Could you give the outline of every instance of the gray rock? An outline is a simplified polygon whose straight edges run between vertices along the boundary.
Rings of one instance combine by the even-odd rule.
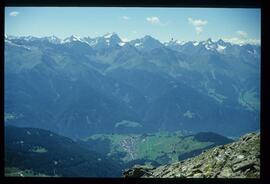
[[[250,133],[240,138],[239,141],[226,145],[212,148],[197,156],[180,162],[169,165],[157,167],[157,168],[150,167],[136,166],[123,173],[124,177],[129,177],[164,178],[170,178],[174,177],[185,178],[249,178],[260,178],[260,134]]]
[[[249,161],[240,162],[240,163],[234,166],[233,167],[234,172],[238,172],[237,171],[241,170],[245,171],[247,169],[252,168],[255,164],[253,160],[249,160]]]

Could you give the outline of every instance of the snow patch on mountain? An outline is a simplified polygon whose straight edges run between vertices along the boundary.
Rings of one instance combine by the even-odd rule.
[[[199,44],[199,42],[193,42],[194,47],[195,46],[198,46]]]
[[[120,41],[119,46],[123,46],[127,43],[124,42],[121,42]]]
[[[187,43],[187,41],[177,41],[175,42],[181,45],[183,45]]]
[[[30,47],[28,47],[24,45],[20,45],[16,44],[9,40],[5,39],[5,43],[7,43],[12,46],[23,48],[30,51],[31,50]]]
[[[68,43],[76,41],[83,42],[85,42],[78,36],[73,35],[71,36],[66,38],[61,42],[64,43]]]
[[[138,47],[142,45],[142,43],[141,43],[135,43],[135,45],[133,46]]]
[[[98,40],[96,39],[94,39],[88,42],[90,46],[94,47],[96,44],[97,46]]]
[[[57,37],[53,35],[54,36],[49,36],[42,38],[45,40],[51,43],[55,44],[59,44],[63,41]]]
[[[226,46],[222,46],[218,44],[217,51],[221,53],[223,53],[226,48]]]
[[[113,33],[108,33],[104,35],[104,38],[108,39],[112,37]]]

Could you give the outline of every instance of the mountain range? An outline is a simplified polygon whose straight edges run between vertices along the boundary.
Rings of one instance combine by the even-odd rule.
[[[210,131],[215,132],[228,136],[237,136],[260,129],[260,45],[234,45],[222,40],[214,41],[210,39],[199,42],[181,42],[172,40],[164,43],[148,35],[140,39],[136,39],[128,42],[122,40],[115,32],[97,38],[71,36],[62,40],[54,36],[39,38],[31,36],[22,37],[10,36],[5,36],[4,66],[5,72],[5,125],[11,125],[46,129],[73,138],[80,138],[99,133],[144,133],[160,131],[174,131],[178,130],[190,132]]]

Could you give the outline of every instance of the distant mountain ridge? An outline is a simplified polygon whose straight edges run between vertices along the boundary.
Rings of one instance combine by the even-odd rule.
[[[81,38],[75,35],[61,41],[56,37],[37,38],[32,36],[22,37],[5,36],[5,124],[26,127],[44,128],[74,138],[85,137],[95,133],[152,132],[160,130],[170,131],[183,130],[196,132],[205,131],[211,131],[230,136],[238,136],[251,131],[259,130],[260,94],[260,46],[252,45],[233,45],[220,40],[215,42],[210,39],[202,42],[189,42],[185,43],[171,42],[164,44],[149,36],[128,42],[122,40],[117,34],[115,33],[95,38]]]
[[[33,36],[21,36],[5,35],[5,40],[19,39],[23,39],[28,41],[32,41],[41,39],[49,41],[56,44],[59,44],[72,41],[77,41],[86,42],[93,46],[95,42],[96,41],[103,38],[103,39],[108,40],[113,39],[117,42],[124,42],[131,43],[134,45],[137,43],[144,42],[149,39],[151,40],[155,40],[155,42],[160,42],[156,44],[163,44],[168,45],[172,44],[179,45],[184,45],[188,43],[192,43],[195,46],[201,44],[210,43],[214,43],[222,45],[226,45],[228,44],[235,45],[239,45],[239,44],[229,42],[229,41],[226,42],[221,38],[215,41],[214,41],[210,38],[204,41],[186,41],[172,40],[165,42],[161,42],[157,39],[156,39],[149,35],[147,35],[142,38],[138,38],[133,40],[127,41],[122,39],[114,32],[110,33],[106,33],[106,34],[102,36],[90,37],[89,36],[81,37],[76,35],[72,35],[68,37],[61,39],[54,35],[50,36],[39,37]],[[241,45],[255,45],[259,46],[259,44],[252,43],[247,43]],[[135,45],[139,47],[139,44]]]

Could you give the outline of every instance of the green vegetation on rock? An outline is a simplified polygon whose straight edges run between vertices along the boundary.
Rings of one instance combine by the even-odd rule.
[[[5,111],[4,116],[4,121],[7,122],[5,121],[15,120],[23,117],[23,114],[19,113],[20,114],[16,113],[11,112],[13,113],[6,113]]]
[[[40,173],[35,172],[31,170],[24,170],[14,167],[6,167],[5,170],[5,176],[8,177],[60,177],[57,175],[52,176]]]
[[[29,151],[37,153],[45,153],[49,151],[45,148],[40,146],[34,146],[33,148],[29,150]]]
[[[85,140],[94,144],[101,144],[101,142],[106,140],[109,144],[108,148],[102,148],[110,151],[104,152],[109,156],[117,155],[119,153],[123,153],[121,159],[122,161],[127,162],[135,160],[144,160],[142,159],[151,160],[157,162],[160,164],[165,164],[175,162],[179,160],[179,155],[184,155],[188,156],[190,152],[191,153],[199,149],[198,153],[204,149],[205,149],[216,144],[214,140],[204,140],[200,141],[193,135],[188,136],[184,136],[179,132],[170,133],[168,132],[159,132],[151,134],[95,134]],[[193,153],[189,155],[193,157]],[[230,139],[226,139],[227,141]]]

